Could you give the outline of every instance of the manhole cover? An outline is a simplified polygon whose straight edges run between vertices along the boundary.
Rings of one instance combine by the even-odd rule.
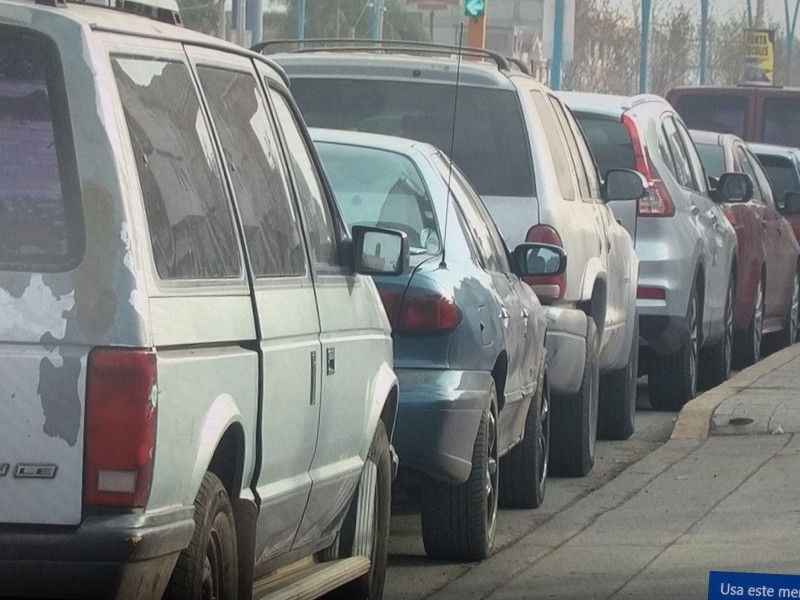
[[[744,417],[735,417],[728,420],[730,425],[738,426],[747,425],[753,423],[753,419]]]

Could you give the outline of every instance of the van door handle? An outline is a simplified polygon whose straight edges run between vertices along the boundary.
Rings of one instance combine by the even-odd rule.
[[[311,375],[310,398],[310,404],[314,406],[316,399],[316,382],[317,360],[317,354],[316,350],[311,352]]]
[[[326,351],[326,369],[327,375],[335,374],[335,348],[329,347]]]

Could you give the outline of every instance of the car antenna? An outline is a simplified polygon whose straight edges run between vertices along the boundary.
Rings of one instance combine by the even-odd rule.
[[[464,27],[463,22],[460,25],[459,34],[457,64],[454,103],[453,121],[451,129],[451,133],[450,148],[448,154],[447,198],[446,199],[445,216],[442,249],[442,258],[439,266],[446,269],[446,243],[450,203],[452,194],[451,185],[453,165],[453,155],[454,149],[457,118],[458,102],[463,42],[463,33]]]

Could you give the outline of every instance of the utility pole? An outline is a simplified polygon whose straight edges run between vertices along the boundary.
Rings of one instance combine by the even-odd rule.
[[[800,8],[800,0],[796,0],[793,15],[790,23],[790,19],[788,0],[784,0],[786,27],[786,67],[785,82],[786,86],[790,83],[791,67],[793,59],[793,48],[798,12],[798,8]],[[763,0],[758,0],[761,5],[763,11]]]
[[[371,31],[371,36],[373,40],[378,40],[382,39],[382,32],[384,4],[383,0],[372,0]]]
[[[639,84],[639,94],[646,93],[648,85],[648,67],[649,69],[648,58],[650,25],[651,13],[651,0],[642,0],[642,23],[641,38],[640,61]]]
[[[305,38],[305,22],[306,4],[306,0],[296,0],[296,39],[300,40]]]
[[[707,72],[708,58],[707,54],[708,46],[708,13],[709,11],[708,0],[701,0],[701,16],[700,45],[700,85],[705,85],[707,82]]]
[[[555,90],[559,90],[561,86],[561,78],[563,49],[564,11],[564,0],[555,0],[554,7],[554,21],[553,44],[550,85],[551,89]]]

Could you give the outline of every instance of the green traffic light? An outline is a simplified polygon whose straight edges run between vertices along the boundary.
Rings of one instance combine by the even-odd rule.
[[[482,16],[485,14],[486,4],[486,0],[465,0],[465,15],[470,17],[477,18]]]

